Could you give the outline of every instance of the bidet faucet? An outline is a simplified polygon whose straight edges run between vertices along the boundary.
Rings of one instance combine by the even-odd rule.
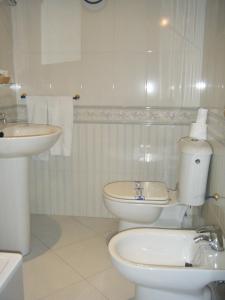
[[[196,230],[197,233],[205,233],[207,234],[202,234],[194,238],[195,243],[197,243],[203,240],[208,241],[210,246],[213,250],[220,251],[224,251],[223,238],[222,230],[218,226],[214,225],[206,225],[198,228]]]

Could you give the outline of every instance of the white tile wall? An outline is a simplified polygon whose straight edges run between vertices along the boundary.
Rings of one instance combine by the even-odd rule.
[[[20,0],[13,10],[15,66],[16,70],[16,78],[23,86],[21,91],[33,95],[72,95],[76,93],[81,93],[80,105],[113,105],[136,106],[140,105],[149,106],[199,106],[199,93],[194,84],[201,79],[202,54],[204,26],[205,0],[197,1],[157,0],[108,0],[106,5],[103,9],[96,11],[90,11],[82,5],[81,18],[81,60],[68,63],[53,64],[47,66],[41,64],[41,19],[40,14],[41,0]],[[168,18],[170,24],[166,27],[160,27],[160,20],[164,17]]]
[[[207,85],[205,90],[203,91],[201,100],[202,104],[210,108],[217,108],[220,112],[225,106],[225,53],[225,43],[224,39],[225,29],[225,1],[216,0],[214,1],[208,1],[207,6],[206,17],[205,38],[204,47],[203,70],[203,78]]]
[[[213,200],[208,202],[204,210],[204,214],[207,223],[220,225],[225,233],[225,162],[225,117],[224,113],[225,105],[225,44],[224,36],[225,30],[225,2],[218,0],[207,2],[206,18],[205,37],[203,61],[203,77],[206,84],[206,87],[201,96],[201,105],[209,108],[209,131],[210,135],[209,138],[213,148],[213,154],[209,179],[209,189],[208,194],[211,195],[218,192],[222,198],[218,201]]]
[[[13,56],[13,46],[12,33],[11,14],[10,9],[6,2],[0,2],[0,57],[0,69],[7,70],[8,70],[12,83],[14,80]],[[11,105],[16,104],[16,100],[15,93],[7,87],[2,87],[0,84],[0,105],[1,107],[5,107]]]
[[[195,107],[201,105],[209,107],[216,107],[220,110],[225,107],[224,40],[224,1],[217,0],[213,1],[147,0],[108,0],[104,9],[94,12],[82,7],[81,20],[81,60],[77,62],[64,63],[45,66],[41,65],[41,31],[40,10],[41,0],[20,0],[13,10],[16,80],[23,85],[21,91],[33,95],[68,95],[81,94],[80,105],[132,106]],[[103,206],[101,193],[103,185],[108,181],[123,179],[157,179],[166,181],[172,188],[175,184],[176,142],[181,136],[187,134],[187,126],[165,126],[156,125],[148,127],[132,124],[75,124],[73,155],[71,159],[53,158],[47,163],[33,160],[31,164],[31,195],[32,211],[38,213],[86,215],[91,216],[109,216]],[[224,185],[217,183],[219,175],[211,176],[210,186],[213,190]],[[196,82],[205,81],[208,87],[204,90],[196,90]],[[214,158],[212,170],[217,174],[223,174],[216,168],[221,165]],[[170,23],[167,27],[159,27],[161,18],[167,18]],[[110,118],[110,112],[106,116]]]
[[[30,177],[31,183],[30,193],[31,201],[31,208],[33,213],[58,214],[84,216],[110,216],[103,204],[102,191],[104,184],[116,180],[161,180],[166,182],[170,188],[174,188],[176,181],[176,172],[177,154],[176,143],[180,137],[187,134],[188,126],[169,126],[163,125],[149,126],[125,124],[74,124],[73,141],[73,156],[70,158],[52,157],[49,162],[34,160],[31,161]]]
[[[6,3],[2,2],[0,4],[0,29],[1,27],[0,34],[0,42],[1,46],[0,49],[0,69],[4,69],[8,70],[11,76],[13,76],[13,58],[12,37],[12,29],[11,18],[11,14],[9,6]]]
[[[214,115],[213,112],[209,112],[214,117],[210,117],[209,130],[210,135],[209,140],[213,148],[213,156],[211,162],[211,166],[208,183],[208,194],[213,195],[217,192],[221,198],[217,201],[210,199],[207,203],[204,208],[204,215],[206,223],[219,225],[223,230],[225,235],[225,187],[224,183],[225,179],[225,121],[219,116]]]

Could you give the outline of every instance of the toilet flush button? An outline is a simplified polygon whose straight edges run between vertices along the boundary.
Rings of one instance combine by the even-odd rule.
[[[200,164],[200,159],[196,159],[195,162],[196,164]]]

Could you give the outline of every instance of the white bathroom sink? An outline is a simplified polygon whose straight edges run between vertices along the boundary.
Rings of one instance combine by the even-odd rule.
[[[111,255],[113,263],[118,270],[126,277],[137,284],[137,294],[135,299],[145,299],[147,296],[152,299],[171,299],[175,300],[180,299],[198,299],[202,300],[209,299],[207,295],[208,291],[206,287],[210,282],[221,280],[225,280],[225,252],[217,252],[211,249],[207,242],[201,242],[196,244],[193,239],[199,234],[192,230],[181,230],[163,229],[142,228],[127,230],[119,233],[112,238],[109,244],[109,251]],[[186,294],[186,298],[181,298],[182,294]],[[155,295],[153,298],[153,290]]]
[[[60,127],[49,125],[21,123],[8,123],[0,132],[2,132],[4,136],[0,138],[0,158],[21,157],[37,154],[45,151],[54,145],[62,131]]]

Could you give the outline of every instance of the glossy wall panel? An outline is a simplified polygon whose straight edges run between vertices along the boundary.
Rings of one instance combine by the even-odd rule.
[[[8,70],[10,74],[14,75],[13,74],[13,58],[12,35],[11,14],[10,7],[4,2],[0,2],[0,45],[1,43],[0,52],[0,69]]]
[[[12,33],[11,12],[10,7],[8,6],[6,2],[0,2],[0,69],[7,70],[8,70],[9,74],[13,82],[14,78],[13,53],[13,37]],[[11,106],[12,104],[16,104],[16,100],[15,93],[7,87],[4,87],[0,85],[0,106],[2,107]]]
[[[100,10],[92,11],[81,5],[79,23],[81,31],[77,31],[76,39],[81,43],[80,56],[72,61],[66,62],[62,59],[61,63],[43,64],[42,59],[42,36],[46,34],[42,21],[41,8],[44,3],[40,0],[20,0],[13,10],[14,40],[14,46],[16,78],[22,85],[20,93],[25,92],[32,95],[72,95],[78,92],[81,96],[79,105],[104,105],[184,107],[198,107],[200,103],[200,92],[197,84],[201,80],[202,58],[206,0],[196,1],[178,0],[107,0],[105,6]],[[67,26],[68,38],[73,38],[74,26],[71,21],[71,26]],[[62,58],[65,54],[61,46],[55,51],[59,51]]]
[[[213,149],[213,155],[211,163],[211,170],[209,178],[209,189],[208,194],[212,195],[215,193],[219,193],[221,197],[219,201],[212,200],[208,201],[204,209],[204,213],[207,223],[217,224],[222,227],[225,234],[225,151],[225,117],[224,113],[225,107],[225,38],[225,0],[216,0],[214,1],[207,1],[206,17],[205,22],[205,35],[203,55],[203,66],[202,77],[205,83],[205,88],[202,92],[201,97],[201,105],[209,108],[209,139]]]
[[[31,208],[33,213],[58,214],[85,216],[110,216],[103,204],[102,192],[104,184],[117,180],[161,180],[167,183],[170,188],[174,188],[176,183],[177,153],[177,142],[179,138],[187,134],[188,126],[179,126],[157,125],[149,126],[130,124],[101,124],[75,123],[73,135],[73,154],[71,158],[56,157],[52,157],[48,162],[35,159],[31,160],[30,171],[30,177],[31,183],[30,188]]]
[[[218,108],[219,113],[225,106],[225,50],[225,43],[224,39],[225,33],[225,0],[216,0],[214,1],[208,1],[207,3],[205,31],[204,48],[203,64],[202,77],[206,85],[206,87],[202,93],[201,104],[210,108]]]
[[[216,192],[220,195],[220,199],[217,201],[211,198],[207,201],[203,211],[206,222],[206,224],[215,224],[221,227],[225,235],[225,184],[224,186],[225,178],[225,141],[222,143],[212,136],[210,139],[210,142],[213,148],[213,157],[211,163],[211,169],[209,179],[209,189],[208,194],[213,196]]]
[[[33,160],[31,164],[31,199],[33,212],[101,216],[109,216],[102,204],[102,187],[107,181],[123,179],[155,179],[164,180],[173,188],[175,184],[175,167],[177,159],[176,141],[188,132],[188,125],[193,119],[188,117],[186,124],[180,124],[181,117],[176,115],[178,108],[202,106],[210,108],[209,137],[214,149],[214,154],[209,182],[209,193],[219,190],[224,194],[224,119],[223,114],[225,94],[225,50],[224,35],[225,29],[224,0],[107,0],[104,8],[98,11],[91,11],[81,6],[80,25],[80,40],[81,50],[80,57],[73,61],[45,65],[41,63],[42,52],[41,47],[42,29],[41,18],[41,0],[20,0],[12,12],[13,17],[14,39],[15,74],[17,82],[22,83],[22,88],[18,93],[18,101],[21,93],[25,91],[29,95],[73,95],[79,93],[81,97],[74,110],[75,115],[73,155],[71,159],[53,158],[48,162]],[[132,116],[138,117],[138,124],[130,120],[130,114],[115,112],[115,106],[131,107],[157,106],[164,110],[159,123],[146,127],[143,123],[154,117],[158,120],[158,114],[154,112],[143,115],[141,109],[133,112]],[[99,113],[93,106],[98,107],[109,106]],[[68,26],[68,37],[72,36],[73,26]],[[174,119],[173,126],[166,124],[169,117]],[[96,122],[89,121],[94,114]],[[86,123],[77,123],[84,118]],[[173,106],[176,112],[169,110]],[[105,122],[98,122],[103,117]],[[119,122],[115,123],[115,116]],[[220,214],[225,210],[220,209]]]

